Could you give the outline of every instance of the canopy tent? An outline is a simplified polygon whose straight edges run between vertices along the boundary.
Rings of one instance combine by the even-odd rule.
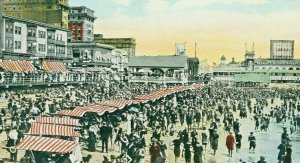
[[[65,117],[64,118],[56,117],[46,117],[38,116],[40,117],[36,117],[36,123],[51,124],[67,125],[68,126],[79,126],[79,121],[78,119],[74,119]]]
[[[98,104],[103,105],[113,107],[120,109],[124,108],[127,104],[128,105],[132,104],[132,100],[121,99],[117,100],[114,100],[106,101]]]
[[[69,72],[66,68],[64,64],[61,62],[57,62],[43,61],[42,66],[42,68],[44,71],[52,73],[52,72],[61,73],[65,73]]]
[[[43,152],[58,153],[63,154],[72,152],[79,144],[75,142],[59,139],[45,137],[31,136],[25,136],[25,138],[21,140],[21,141],[17,146],[16,144],[16,149],[21,150],[26,150]]]
[[[79,133],[75,131],[75,127],[60,125],[48,124],[36,123],[32,123],[32,124],[28,133],[26,134],[33,135],[47,135],[60,136],[75,137],[79,137],[80,135]]]
[[[269,76],[266,74],[235,74],[234,78],[235,82],[244,82],[259,83],[269,83],[271,82]]]
[[[149,101],[153,101],[172,94],[190,89],[198,89],[202,88],[202,85],[198,84],[197,84],[192,87],[190,86],[182,86],[169,89],[158,90],[150,93],[149,94],[141,95],[134,97],[133,100],[128,100],[124,99],[114,100],[107,101],[96,104],[93,104],[87,105],[83,107],[78,107],[73,110],[64,110],[57,112],[58,115],[76,117],[82,117],[85,113],[90,112],[98,113],[98,115],[102,115],[106,112],[112,113],[118,109],[122,109],[127,105],[143,103],[147,103]]]
[[[70,115],[72,112],[72,110],[60,110],[62,111],[58,111],[57,114],[59,115],[66,116],[70,116]]]
[[[24,72],[31,72],[35,71],[35,69],[31,62],[23,60],[24,61],[17,61],[7,60],[4,60],[0,61],[0,67],[7,71],[12,72],[17,72],[15,73]]]
[[[65,111],[61,111],[57,113],[57,114],[65,116],[77,117],[81,117],[86,113],[88,112],[97,113],[100,115],[102,115],[106,112],[113,112],[118,109],[113,107],[108,106],[100,105],[93,104],[82,107],[76,107],[74,110],[70,111],[71,110]]]

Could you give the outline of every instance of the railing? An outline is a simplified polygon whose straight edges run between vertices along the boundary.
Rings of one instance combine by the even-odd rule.
[[[47,39],[47,43],[50,43],[55,44],[56,40],[55,42],[55,39]]]
[[[56,40],[55,43],[55,44],[60,45],[66,45],[65,42],[65,41]]]
[[[157,82],[174,83],[181,83],[187,81],[187,79],[185,80],[182,78],[174,77],[170,77],[156,76],[158,77],[152,76],[130,76],[129,79],[130,82]]]
[[[86,75],[84,76],[66,76],[62,77],[46,78],[40,76],[36,76],[28,77],[29,76],[21,77],[17,77],[15,78],[11,77],[7,77],[3,79],[0,79],[0,86],[8,86],[6,85],[13,86],[23,86],[42,85],[60,84],[64,84],[89,83],[98,82],[104,79],[97,77],[99,76],[90,76]]]
[[[300,81],[300,76],[270,76],[270,80],[283,80],[296,81]]]

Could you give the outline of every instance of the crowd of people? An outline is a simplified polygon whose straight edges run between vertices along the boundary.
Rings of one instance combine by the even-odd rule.
[[[103,163],[144,163],[149,155],[151,163],[159,163],[168,162],[171,156],[167,153],[172,148],[176,163],[182,155],[186,163],[199,163],[206,162],[204,155],[210,150],[212,155],[218,155],[219,143],[224,141],[228,151],[228,157],[233,157],[235,147],[237,156],[241,148],[246,145],[242,143],[242,139],[248,138],[250,152],[254,152],[259,146],[255,132],[268,132],[270,121],[274,119],[278,123],[289,123],[288,127],[284,125],[279,147],[278,162],[288,163],[292,162],[292,152],[290,135],[300,130],[300,108],[299,99],[300,91],[295,89],[247,89],[223,86],[218,84],[204,86],[202,89],[189,90],[173,94],[155,101],[131,105],[112,113],[99,116],[87,113],[79,120],[82,125],[80,130],[82,147],[91,152],[96,152],[99,144],[101,144],[100,152],[104,153]],[[1,108],[1,120],[2,130],[7,132],[7,147],[15,146],[28,130],[36,115],[53,115],[61,109],[70,109],[87,104],[113,99],[129,99],[140,94],[145,94],[164,87],[159,84],[142,85],[119,83],[104,83],[94,84],[96,85],[66,86],[53,88],[31,89],[12,91],[3,91],[1,97],[9,100],[6,108]],[[255,131],[249,131],[249,135],[242,132],[241,120],[249,118],[253,123]],[[279,99],[283,104],[273,107],[267,107]],[[17,152],[11,152],[11,160],[16,160]],[[261,156],[257,163],[266,163],[265,157]],[[38,98],[25,98],[31,94],[37,94]],[[83,161],[87,162],[93,156],[83,157]],[[107,155],[110,150],[120,154]],[[10,115],[10,120],[4,119]],[[222,137],[225,132],[226,138]]]

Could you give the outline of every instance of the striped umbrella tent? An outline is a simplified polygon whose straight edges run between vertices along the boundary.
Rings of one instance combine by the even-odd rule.
[[[132,100],[121,99],[117,100],[114,100],[106,101],[98,104],[103,105],[113,107],[120,109],[122,109],[127,105],[131,105],[133,101]]]
[[[66,117],[47,117],[40,116],[36,117],[36,123],[51,124],[63,125],[72,126],[79,126],[79,121],[80,120]]]
[[[79,137],[80,135],[79,133],[75,131],[75,127],[69,126],[60,125],[48,124],[36,123],[32,123],[29,132],[26,134],[33,135],[41,135],[54,136],[58,136],[75,137]]]
[[[28,136],[28,135],[23,139],[22,139],[20,143],[17,146],[16,144],[16,149],[21,150],[28,150],[33,151],[46,152],[64,154],[69,153],[73,151],[79,144],[73,141],[69,141],[60,139],[44,137],[32,136]]]

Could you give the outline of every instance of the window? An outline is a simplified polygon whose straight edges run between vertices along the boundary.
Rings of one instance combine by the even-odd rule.
[[[48,39],[55,40],[55,33],[53,32],[48,32]]]
[[[36,30],[34,29],[28,29],[28,36],[31,37],[36,37]]]
[[[9,40],[7,38],[5,41],[5,48],[8,49],[9,47]]]
[[[20,36],[21,32],[21,27],[15,26],[15,34],[19,34]]]
[[[38,34],[39,38],[46,38],[46,32],[44,31],[39,31],[39,36]]]
[[[39,44],[38,47],[38,51],[43,52],[45,52],[46,51],[45,46],[45,44]]]
[[[21,49],[21,41],[15,41],[15,49]]]
[[[48,45],[48,52],[55,52],[55,45],[50,45],[52,44]]]
[[[31,42],[28,42],[27,45],[27,51],[35,51],[36,50],[35,43]]]
[[[56,53],[59,54],[65,54],[65,47],[59,46],[57,46],[56,49]]]
[[[6,39],[5,42],[5,48],[8,49],[13,49],[13,40]]]

